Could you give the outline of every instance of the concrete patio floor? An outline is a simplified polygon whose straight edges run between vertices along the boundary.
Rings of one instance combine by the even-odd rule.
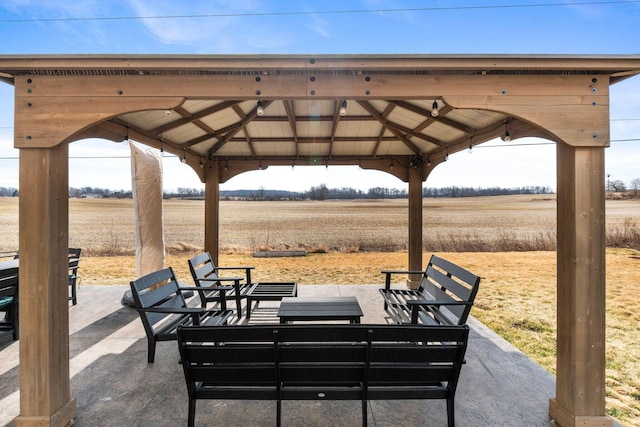
[[[176,342],[158,342],[155,364],[147,364],[147,342],[140,320],[135,310],[121,305],[120,300],[127,286],[79,286],[78,305],[70,307],[70,363],[72,396],[77,399],[77,426],[179,426],[187,424],[187,395]],[[553,426],[548,416],[548,400],[555,395],[555,378],[542,368],[475,319],[470,319],[471,335],[455,401],[457,426]],[[276,404],[269,401],[198,401],[195,425],[256,426],[275,426]],[[369,401],[369,426],[446,426],[446,408],[445,401]],[[283,426],[361,426],[360,402],[304,401],[283,402]],[[11,341],[11,333],[0,333],[0,425],[8,425],[19,414],[18,343]],[[387,323],[377,285],[299,285],[299,296],[356,296],[364,312],[362,323]],[[262,302],[252,314],[251,323],[276,322],[276,302]]]

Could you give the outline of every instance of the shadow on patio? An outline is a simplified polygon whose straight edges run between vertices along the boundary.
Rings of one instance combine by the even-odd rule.
[[[147,364],[147,345],[142,325],[135,310],[119,305],[126,286],[81,286],[79,290],[79,304],[70,308],[70,347],[71,395],[77,399],[77,426],[166,426],[187,425],[187,395],[176,342],[158,342],[155,364]],[[471,335],[456,397],[456,420],[458,426],[500,425],[509,426],[551,426],[548,416],[548,400],[555,395],[555,378],[483,325],[470,318]],[[360,401],[283,401],[283,426],[361,426]],[[275,401],[198,401],[196,425],[270,426],[275,424],[276,412]],[[369,401],[369,421],[372,426],[446,425],[446,401]],[[0,337],[0,425],[8,425],[19,412],[18,343],[11,341],[11,333],[2,333]],[[356,296],[364,312],[363,323],[387,323],[376,285],[305,285],[299,287],[299,296]],[[251,317],[251,324],[275,319],[274,303],[262,302]]]

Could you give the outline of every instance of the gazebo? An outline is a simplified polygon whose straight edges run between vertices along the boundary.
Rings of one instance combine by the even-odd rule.
[[[422,185],[433,169],[451,154],[499,137],[505,140],[535,136],[555,142],[557,147],[557,367],[556,396],[549,401],[549,416],[562,426],[601,426],[614,424],[605,414],[605,203],[604,154],[609,142],[609,85],[640,73],[640,56],[494,55],[282,55],[271,56],[63,55],[0,56],[0,80],[15,86],[15,147],[20,150],[20,414],[13,423],[18,426],[44,425],[65,426],[76,416],[76,403],[70,392],[67,292],[68,204],[68,143],[91,137],[120,141],[129,138],[176,155],[191,166],[205,184],[205,247],[217,260],[219,221],[219,185],[237,174],[274,165],[357,165],[390,173],[409,184],[408,269],[422,270]]]

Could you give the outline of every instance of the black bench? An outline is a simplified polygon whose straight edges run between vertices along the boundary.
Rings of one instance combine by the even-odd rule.
[[[177,282],[172,267],[164,269],[151,273],[130,282],[134,302],[143,324],[148,339],[148,363],[154,363],[156,341],[177,340],[176,332],[177,326],[202,324],[213,325],[226,324],[228,318],[232,314],[232,310],[209,311],[202,307],[188,306],[183,291],[196,289],[192,287],[183,287]]]
[[[69,264],[68,269],[68,282],[70,290],[70,294],[68,298],[72,303],[72,305],[77,305],[77,290],[78,272],[79,264],[81,253],[81,248],[69,248],[68,251]]]
[[[0,269],[0,315],[0,331],[12,331],[14,341],[19,338],[19,328],[18,323],[19,319],[18,310],[18,290],[19,274],[17,266],[11,266]]]
[[[385,288],[379,289],[384,299],[384,308],[391,318],[398,323],[420,323],[428,325],[461,325],[466,323],[479,287],[480,278],[465,269],[433,254],[425,270],[419,271],[382,270],[385,277]],[[391,278],[392,274],[423,274],[418,290],[391,288]]]
[[[355,325],[319,325],[266,325],[214,327],[206,326],[179,327],[177,332],[179,348],[189,398],[188,425],[194,426],[197,399],[273,400],[277,402],[277,426],[281,425],[281,400],[361,400],[363,425],[367,426],[367,400],[419,399],[447,399],[448,426],[454,426],[454,397],[467,343],[469,330],[467,326]]]

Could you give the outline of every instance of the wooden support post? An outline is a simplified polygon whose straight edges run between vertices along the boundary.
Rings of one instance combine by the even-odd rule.
[[[557,150],[557,231],[558,238],[557,259],[557,364],[556,397],[550,400],[549,416],[561,427],[574,426],[588,427],[613,425],[612,420],[605,415],[605,228],[604,175],[604,147],[573,147],[559,142]]]
[[[420,165],[416,168],[409,168],[409,196],[408,229],[408,244],[409,270],[413,270],[417,271],[422,270],[422,187],[423,180],[422,179],[423,174],[422,165]],[[411,275],[408,280],[407,284],[409,288],[417,289],[422,277],[421,275]]]
[[[205,243],[204,241],[205,250],[209,252],[214,263],[218,265],[219,249],[219,194],[220,196],[219,185],[220,181],[219,166],[217,162],[207,162],[205,174],[205,210],[204,231]]]
[[[21,191],[19,201],[19,237],[20,267],[19,271],[20,327],[20,415],[13,420],[13,426],[67,426],[76,415],[76,401],[70,397],[68,286],[67,272],[68,262],[68,144],[61,144],[52,148],[20,149],[20,175],[19,179]]]

